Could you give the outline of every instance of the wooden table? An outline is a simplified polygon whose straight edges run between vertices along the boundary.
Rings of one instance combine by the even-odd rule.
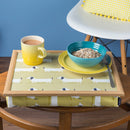
[[[106,108],[104,107],[85,107],[81,108],[83,107],[77,108],[73,107],[67,108],[69,107],[42,107],[44,108],[39,107],[35,109],[45,110],[49,111],[58,112],[60,113],[59,120],[59,129],[62,130],[70,130],[71,128],[72,117],[72,113],[86,112],[91,111],[102,109]],[[121,107],[123,106],[124,109],[124,105],[123,104],[130,100],[129,94],[130,90],[127,86],[128,85],[130,81],[130,77],[122,75],[121,73],[120,75],[121,81],[122,81],[125,93],[125,97],[122,97],[122,103]],[[119,122],[121,124],[129,120],[130,119],[129,115],[125,118],[119,119],[118,122],[109,123],[105,125],[102,126],[102,125],[98,127],[98,129],[103,129],[104,127],[111,128],[115,127],[119,125],[118,123]],[[5,97],[3,96],[3,92],[6,76],[7,76],[7,72],[6,72],[2,74],[1,75],[0,81],[1,79],[0,85],[1,87],[0,92],[1,96]],[[13,123],[19,126],[18,123],[14,123],[18,121],[14,120],[16,121],[14,122]],[[54,126],[54,128],[50,127],[50,129],[56,129]],[[78,129],[86,129],[81,127],[82,128],[75,128]],[[92,128],[89,129],[92,129],[96,128],[96,127]],[[23,128],[27,128],[29,127],[25,127]],[[3,110],[0,111],[3,112]],[[128,108],[127,109],[128,111]]]

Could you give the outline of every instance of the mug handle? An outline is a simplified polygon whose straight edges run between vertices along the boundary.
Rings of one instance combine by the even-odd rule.
[[[43,55],[38,55],[38,58],[42,58],[46,57],[47,53],[45,48],[42,47],[38,47],[38,50],[41,51]]]

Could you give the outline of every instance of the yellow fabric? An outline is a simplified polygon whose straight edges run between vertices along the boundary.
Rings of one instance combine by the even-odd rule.
[[[11,106],[33,106],[31,107],[40,106],[65,106],[69,107],[68,106],[72,107],[76,106],[75,107],[81,106],[88,107],[99,106],[114,107],[118,107],[119,105],[118,101],[118,97],[107,96],[97,96],[98,97],[101,99],[97,101],[96,96],[29,96],[25,97],[27,96],[20,96],[16,97],[18,96],[10,98],[12,99],[11,103],[12,102]],[[7,96],[7,103],[8,107],[10,103]],[[56,97],[55,101],[51,99],[54,97]],[[97,103],[98,101],[98,105]]]
[[[124,21],[130,21],[130,1],[128,0],[84,0],[82,6],[84,10],[90,13],[93,13],[97,15],[106,17],[114,19],[116,18],[118,21],[118,19]]]

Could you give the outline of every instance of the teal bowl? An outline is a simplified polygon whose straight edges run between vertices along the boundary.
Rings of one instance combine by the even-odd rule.
[[[100,63],[103,59],[106,54],[106,50],[104,46],[103,46],[98,43],[96,43],[88,41],[83,41],[79,42],[75,42],[71,44],[67,47],[67,51],[68,55],[72,61],[76,63],[78,65],[82,67],[92,67]],[[101,55],[100,57],[94,58],[85,58],[77,57],[71,54],[73,53],[73,52],[84,48],[90,48],[100,53]]]

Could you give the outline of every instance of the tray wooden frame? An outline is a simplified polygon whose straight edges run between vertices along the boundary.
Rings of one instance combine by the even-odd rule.
[[[11,91],[11,86],[14,73],[15,66],[18,53],[21,53],[21,50],[13,50],[12,56],[11,59],[9,68],[7,77],[5,86],[4,91],[3,95],[4,94],[6,96],[124,96],[124,91],[122,85],[117,69],[116,65],[111,52],[107,52],[107,54],[111,57],[112,61],[112,68],[113,74],[117,88],[117,91]],[[61,52],[63,51],[59,51],[51,50],[52,51],[47,51],[53,53]]]

